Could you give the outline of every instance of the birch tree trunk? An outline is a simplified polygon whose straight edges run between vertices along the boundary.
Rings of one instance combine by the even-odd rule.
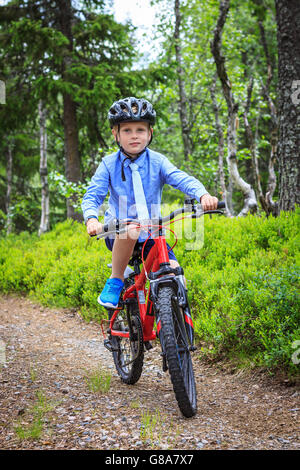
[[[270,95],[270,87],[273,76],[273,67],[267,44],[264,27],[262,21],[259,21],[259,24],[261,39],[267,63],[267,77],[266,84],[262,83],[262,94],[267,104],[271,118],[269,122],[270,143],[271,147],[268,165],[268,179],[267,188],[265,196],[265,201],[267,214],[273,213],[273,215],[278,215],[278,202],[273,202],[273,197],[276,187],[277,182],[275,170],[275,163],[277,159],[278,129],[278,120],[276,107]]]
[[[175,42],[175,49],[177,65],[177,76],[179,91],[179,111],[183,143],[184,151],[184,155],[185,161],[188,161],[188,158],[191,153],[191,149],[190,132],[187,109],[187,98],[185,88],[184,75],[184,71],[182,65],[182,55],[181,50],[180,31],[181,21],[180,4],[180,0],[175,0],[175,30],[174,34]]]
[[[42,190],[41,205],[41,218],[39,230],[38,234],[40,235],[48,231],[50,226],[49,219],[50,214],[49,205],[49,193],[48,180],[47,157],[47,141],[46,120],[47,112],[41,99],[38,108],[39,112],[40,132],[40,174]]]
[[[268,207],[268,211],[273,213],[273,215],[278,215],[278,202],[274,203],[273,198],[272,200],[276,187],[276,175],[275,171],[274,164],[276,160],[276,149],[275,145],[272,144],[272,139],[271,142],[271,152],[269,160],[268,169],[268,182],[266,196],[266,200]],[[276,140],[277,142],[277,137]]]
[[[246,136],[247,143],[249,147],[252,161],[252,166],[254,178],[254,184],[263,210],[268,214],[268,210],[261,184],[261,180],[258,161],[256,141],[256,137],[254,137],[253,132],[248,120],[248,115],[250,107],[252,93],[253,87],[253,76],[250,80],[247,91],[247,98],[244,110],[243,116],[245,128]],[[258,122],[256,128],[256,130],[258,126]]]
[[[227,130],[228,134],[227,138],[228,148],[227,161],[229,173],[235,186],[242,191],[244,198],[244,206],[238,216],[243,216],[247,214],[249,210],[254,211],[257,209],[257,203],[255,193],[252,187],[239,174],[237,162],[237,138],[236,134],[237,126],[237,119],[238,103],[235,102],[230,81],[225,66],[225,60],[221,52],[221,40],[223,28],[225,24],[229,8],[230,0],[225,0],[220,3],[219,17],[214,32],[214,37],[211,43],[211,49],[215,62],[218,76],[221,82],[224,96],[226,100],[228,111],[228,126]]]
[[[11,209],[10,211],[11,202],[12,180],[12,167],[13,163],[12,150],[12,145],[13,144],[9,143],[7,151],[7,162],[6,169],[7,181],[6,202],[6,212],[7,216],[6,229],[6,233],[9,234],[12,232],[13,225],[12,224]]]
[[[279,125],[278,158],[279,158],[279,209],[287,211],[294,210],[296,204],[300,204],[300,101],[299,97],[300,85],[300,41],[299,36],[300,14],[300,4],[299,0],[275,0],[276,9],[278,52],[279,106],[278,105]]]
[[[232,206],[231,201],[228,203],[229,196],[228,192],[226,188],[224,170],[224,135],[222,127],[220,122],[219,115],[219,110],[215,94],[216,82],[217,77],[215,74],[212,84],[210,88],[211,99],[212,99],[213,110],[215,117],[216,128],[218,136],[218,162],[219,184],[221,189],[222,197],[225,202],[226,208],[226,215],[230,217],[232,216],[231,209]]]

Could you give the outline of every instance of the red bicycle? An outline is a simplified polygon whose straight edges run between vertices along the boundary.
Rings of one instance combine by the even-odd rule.
[[[143,256],[145,243],[136,245],[129,264],[133,269],[128,266],[124,274],[124,287],[117,309],[109,311],[109,326],[106,339],[102,321],[102,332],[105,338],[104,343],[112,353],[117,372],[123,382],[127,384],[133,384],[137,382],[142,374],[144,355],[145,351],[152,348],[151,342],[158,337],[160,342],[162,351],[163,371],[169,371],[174,391],[180,410],[185,417],[191,417],[195,415],[197,410],[197,396],[191,354],[195,349],[194,340],[194,329],[184,280],[182,267],[172,268],[169,262],[168,250],[164,233],[169,224],[174,222],[177,215],[189,212],[193,214],[183,218],[196,218],[208,213],[224,213],[220,210],[203,212],[201,205],[196,203],[196,206],[193,199],[184,201],[184,207],[176,210],[166,217],[149,221],[146,226],[151,230],[148,235],[155,241],[145,261]],[[124,233],[129,222],[140,223],[141,228],[146,228],[136,219],[122,221],[116,220],[105,226],[103,233],[97,235],[97,240],[117,233]],[[225,207],[224,202],[218,202],[218,210]]]

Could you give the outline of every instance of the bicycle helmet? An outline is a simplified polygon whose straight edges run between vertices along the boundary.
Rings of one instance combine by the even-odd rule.
[[[134,97],[126,97],[128,98],[121,99],[113,103],[108,112],[108,117],[111,128],[115,125],[125,122],[142,121],[147,122],[151,125],[155,125],[156,113],[151,103],[145,99],[138,99]]]

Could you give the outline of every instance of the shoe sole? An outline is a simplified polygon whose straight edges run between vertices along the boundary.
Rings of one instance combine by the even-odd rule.
[[[118,303],[117,305],[113,305],[112,303],[106,302],[108,303],[103,302],[99,299],[98,298],[98,303],[103,306],[109,308],[116,308],[118,307]]]

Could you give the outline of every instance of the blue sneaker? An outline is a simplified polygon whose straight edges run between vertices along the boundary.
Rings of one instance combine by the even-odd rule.
[[[122,291],[124,284],[124,283],[121,279],[117,278],[109,278],[106,282],[106,283],[103,290],[97,299],[99,303],[100,304],[105,307],[110,308],[117,308],[118,306],[120,295]]]

